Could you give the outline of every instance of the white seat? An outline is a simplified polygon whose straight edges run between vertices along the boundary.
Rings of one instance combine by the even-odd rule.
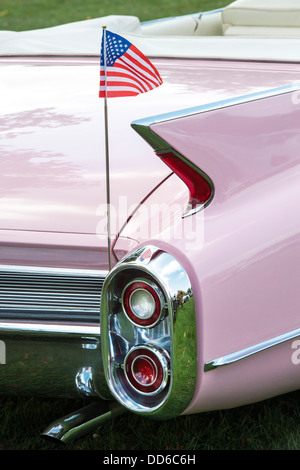
[[[237,0],[223,9],[222,16],[222,20],[223,34],[229,36],[255,36],[288,37],[300,37],[300,4],[299,0]]]

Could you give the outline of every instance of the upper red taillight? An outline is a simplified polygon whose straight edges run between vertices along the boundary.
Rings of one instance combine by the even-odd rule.
[[[198,206],[206,203],[212,198],[212,185],[201,172],[188,162],[180,158],[172,151],[168,151],[166,152],[157,152],[157,154],[161,159],[188,187],[190,195],[189,204],[191,209],[195,209]]]
[[[164,303],[162,294],[159,290],[153,283],[141,281],[134,281],[125,288],[122,295],[122,303],[124,312],[130,320],[135,324],[142,327],[152,327],[159,321]]]

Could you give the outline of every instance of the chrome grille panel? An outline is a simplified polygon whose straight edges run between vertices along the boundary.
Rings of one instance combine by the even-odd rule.
[[[93,270],[30,267],[0,266],[0,318],[5,319],[51,321],[74,321],[99,323],[99,318],[102,287],[107,271]]]

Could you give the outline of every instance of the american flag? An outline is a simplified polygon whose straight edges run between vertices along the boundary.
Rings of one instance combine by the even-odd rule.
[[[133,96],[147,92],[159,86],[163,83],[161,78],[157,70],[149,60],[132,44],[124,38],[107,30],[103,31],[100,64],[100,86],[99,97],[114,97]],[[105,82],[105,69],[106,71],[106,85]],[[104,54],[104,47],[106,46],[105,50],[106,54]]]

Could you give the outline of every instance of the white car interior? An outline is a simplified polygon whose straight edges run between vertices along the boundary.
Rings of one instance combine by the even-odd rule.
[[[162,35],[220,36],[281,37],[300,37],[300,4],[299,0],[237,0],[221,10],[205,13],[168,19],[164,21],[148,23],[142,26],[142,30],[143,34],[154,35]]]
[[[173,57],[245,60],[264,60],[294,62],[300,61],[300,0],[237,0],[222,9],[212,11],[162,19],[141,23],[136,16],[110,16],[88,20],[37,30],[19,32],[13,31],[0,31],[0,56],[33,55],[99,56],[103,24],[110,30],[125,37],[134,44],[146,55],[152,57]]]

